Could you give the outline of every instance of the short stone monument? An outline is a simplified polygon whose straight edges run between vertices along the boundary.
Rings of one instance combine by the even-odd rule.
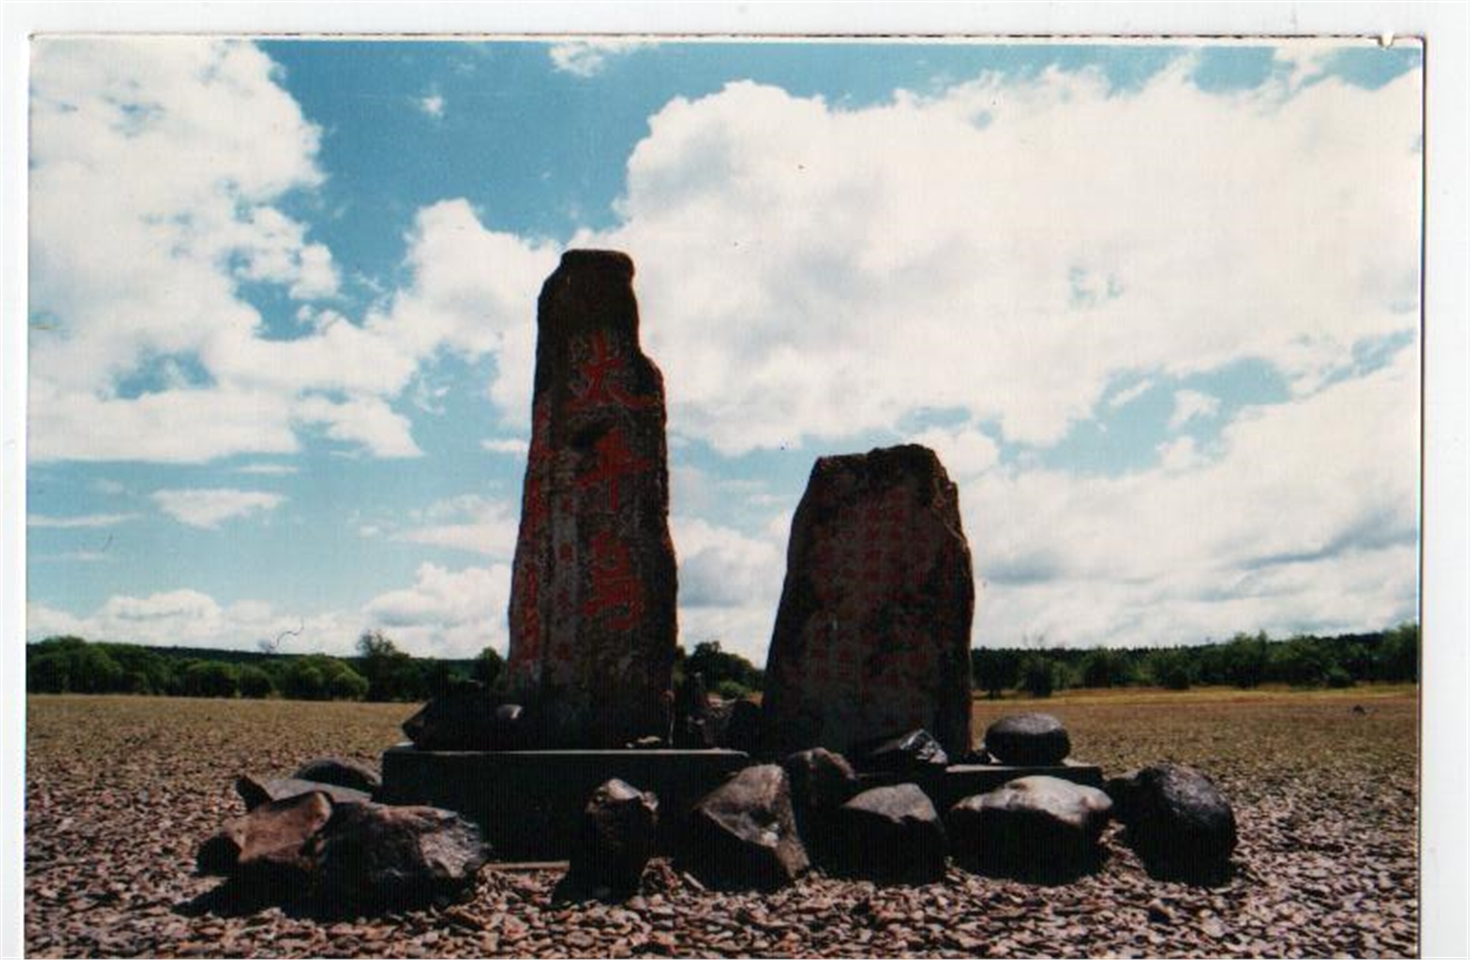
[[[961,526],[956,489],[934,452],[919,445],[905,445],[862,454],[819,458],[793,520],[786,576],[769,654],[763,706],[767,743],[778,756],[817,746],[842,752],[855,745],[920,729],[928,730],[949,755],[962,756],[970,752],[970,639],[974,597],[970,550]]]
[[[512,581],[508,673],[511,695],[533,706],[541,745],[613,749],[649,735],[667,735],[667,703],[676,639],[676,563],[668,526],[668,481],[663,380],[659,370],[640,350],[638,309],[632,289],[633,264],[626,255],[610,251],[576,250],[567,252],[540,292],[531,438]]]

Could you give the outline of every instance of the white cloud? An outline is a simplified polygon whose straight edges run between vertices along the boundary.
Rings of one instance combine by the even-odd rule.
[[[1221,401],[1218,397],[1192,390],[1175,391],[1173,411],[1167,427],[1172,431],[1177,431],[1195,419],[1211,419],[1218,413]]]
[[[989,75],[930,99],[904,94],[887,104],[852,110],[745,81],[698,100],[674,99],[657,113],[629,161],[622,227],[576,241],[625,249],[635,257],[646,342],[668,378],[671,430],[731,453],[892,427],[915,408],[963,409],[1010,441],[1047,447],[1094,411],[1111,384],[1145,370],[1178,377],[1253,356],[1277,366],[1299,395],[1309,394],[1367,338],[1414,329],[1418,277],[1420,74],[1412,72],[1375,91],[1327,79],[1284,99],[1276,90],[1225,96],[1197,90],[1180,61],[1134,90],[1112,90],[1099,73],[1048,71],[1028,81]],[[1077,298],[1078,282],[1096,295]]]
[[[554,44],[548,50],[548,54],[555,68],[578,77],[589,78],[602,72],[607,66],[609,59],[624,55],[654,43],[651,39],[625,37],[570,41]]]
[[[1071,645],[1191,642],[1244,630],[1355,630],[1387,625],[1414,616],[1417,593],[1416,571],[1418,426],[1417,351],[1405,348],[1387,368],[1364,377],[1340,382],[1298,401],[1246,410],[1225,428],[1209,459],[1199,457],[1192,444],[1168,446],[1158,468],[1119,477],[1077,477],[1053,470],[995,470],[961,489],[962,508],[979,579],[988,582],[977,612],[976,640],[993,645],[1015,644],[1023,634],[1045,633],[1052,642]]]
[[[519,438],[498,439],[485,439],[481,441],[481,447],[488,451],[513,456],[523,457],[529,452],[529,441]]]
[[[510,588],[510,566],[503,564],[453,571],[429,562],[419,566],[413,586],[376,596],[362,608],[369,626],[380,628],[400,647],[417,655],[451,658],[473,657],[487,646],[494,646],[503,656],[507,651],[508,639],[507,612]]]
[[[167,489],[154,492],[152,498],[162,511],[184,524],[203,529],[215,529],[226,520],[272,510],[285,500],[283,496],[272,493],[224,488],[212,489]]]
[[[236,468],[235,472],[246,474],[272,476],[283,476],[296,474],[299,470],[293,465],[277,463],[251,463]]]
[[[55,517],[31,514],[26,517],[26,526],[37,528],[56,528],[60,529],[109,527],[137,519],[140,515],[133,513],[114,513],[110,514],[92,514],[62,517]]]
[[[427,115],[436,119],[444,117],[445,101],[441,95],[434,93],[418,99],[418,107]]]
[[[279,651],[289,653],[352,654],[360,630],[355,618],[332,613],[300,614],[276,610],[269,604],[251,599],[223,605],[207,594],[191,589],[179,589],[142,596],[114,595],[88,616],[79,616],[32,602],[27,609],[27,636],[34,639],[67,634],[81,636],[89,640],[161,646],[185,646],[219,649],[257,649],[261,641],[271,641],[290,630],[294,635],[284,638]]]
[[[680,641],[688,648],[701,641],[719,639],[725,649],[736,652],[758,663],[764,659],[774,621],[785,571],[785,530],[757,539],[733,529],[712,524],[699,518],[675,516],[672,530],[679,566],[679,607]]]
[[[1137,399],[1153,387],[1154,383],[1151,379],[1146,379],[1118,392],[1109,399],[1108,404],[1109,409],[1119,409]]]
[[[954,429],[936,427],[927,429],[909,438],[914,443],[926,446],[934,450],[952,480],[959,480],[980,475],[996,464],[999,458],[999,449],[993,440],[981,431],[966,427]]]
[[[474,495],[465,495],[436,502],[425,510],[413,513],[409,518],[413,525],[390,534],[392,540],[466,551],[506,559],[513,556],[519,525],[519,510],[510,503]],[[373,534],[381,533],[382,527],[373,525]]]

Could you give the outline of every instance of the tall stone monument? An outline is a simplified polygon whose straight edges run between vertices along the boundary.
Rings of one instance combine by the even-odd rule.
[[[663,382],[659,369],[640,350],[638,309],[632,289],[633,263],[625,254],[610,251],[576,250],[565,253],[557,270],[545,282],[539,300],[532,436],[523,491],[522,517],[513,568],[508,669],[511,691],[535,708],[543,746],[613,748],[650,734],[667,734],[667,701],[676,642],[676,563],[668,526],[668,480]]]
[[[819,746],[841,752],[861,742],[921,728],[929,730],[953,758],[970,751],[970,635],[974,602],[971,556],[960,522],[956,489],[934,452],[922,446],[906,445],[854,455],[819,458],[792,522],[787,571],[767,663],[762,713],[768,745],[783,753]]]

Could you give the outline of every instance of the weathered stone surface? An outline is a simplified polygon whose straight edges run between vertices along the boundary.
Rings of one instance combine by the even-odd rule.
[[[797,827],[812,860],[821,863],[830,862],[838,839],[835,828],[834,815],[836,809],[860,791],[860,782],[851,764],[841,755],[822,748],[814,748],[789,755],[781,761],[788,776]]]
[[[984,743],[986,751],[1002,764],[1017,765],[1050,765],[1060,763],[1070,752],[1070,738],[1062,723],[1054,716],[1042,713],[1025,713],[1005,716],[991,724],[985,734]]]
[[[842,839],[840,868],[847,873],[884,882],[928,882],[942,878],[946,868],[946,833],[937,812],[923,790],[914,784],[904,783],[864,791],[839,807],[836,813],[837,823]]]
[[[715,730],[715,747],[753,754],[759,752],[762,740],[762,713],[760,705],[753,700],[739,699],[728,703],[724,720]]]
[[[690,814],[680,856],[681,863],[707,885],[723,888],[775,889],[790,883],[809,867],[809,860],[796,827],[787,774],[778,764],[749,766],[696,803]]]
[[[957,491],[935,454],[923,446],[907,445],[857,455],[819,458],[792,523],[787,571],[769,654],[763,705],[766,737],[778,756],[817,745],[844,752],[857,743],[920,728],[930,730],[947,752],[959,756],[970,748],[970,633],[975,599],[970,554],[960,521]]]
[[[219,833],[205,841],[198,852],[197,867],[200,874],[229,876],[249,880],[277,879],[287,882],[305,877],[313,870],[315,859],[310,842],[333,814],[333,804],[326,794],[318,791],[258,804],[245,815],[227,822]]]
[[[294,779],[335,785],[370,794],[381,788],[381,780],[377,770],[363,763],[336,757],[321,757],[308,762],[295,772]]]
[[[593,793],[584,812],[578,843],[572,854],[569,870],[561,891],[567,896],[624,897],[637,892],[646,865],[653,852],[658,819],[658,800],[655,795],[637,789],[621,780],[613,779],[603,784]]]
[[[265,803],[283,800],[313,792],[325,793],[333,803],[365,802],[372,799],[371,795],[363,791],[332,784],[294,778],[260,779],[247,775],[237,779],[235,787],[248,812]]]
[[[701,749],[715,746],[714,725],[711,721],[711,705],[702,673],[694,672],[687,676],[676,692],[673,708],[674,718],[671,746],[677,749]]]
[[[1114,805],[1102,790],[1047,776],[1020,777],[991,792],[965,798],[950,808],[945,820],[951,848],[956,857],[1009,866],[1037,867],[1041,873],[1049,869],[1065,870],[1095,857],[1097,844]]]
[[[662,374],[640,350],[632,262],[620,252],[568,251],[543,287],[538,306],[538,336],[531,437],[512,583],[508,675],[509,686],[537,715],[538,747],[617,747],[650,735],[668,736],[668,702],[676,635],[676,564],[668,527],[668,482]]]
[[[337,805],[312,845],[317,862],[311,877],[311,894],[318,905],[329,911],[383,908],[457,898],[473,890],[476,874],[489,855],[477,826],[451,811],[422,806],[392,806],[368,803]]]
[[[1108,781],[1105,788],[1115,805],[1115,816],[1127,826],[1126,840],[1145,861],[1169,872],[1208,873],[1226,866],[1238,840],[1234,810],[1210,778],[1194,768],[1173,764],[1160,764]]]
[[[854,746],[852,751],[859,768],[865,771],[903,773],[908,773],[946,767],[949,763],[949,757],[943,748],[928,731],[920,729],[898,736]]]
[[[453,687],[432,700],[402,724],[403,731],[417,747],[427,750],[507,750],[527,747],[531,738],[523,709],[519,704],[505,703],[502,698],[477,683],[464,683]]]

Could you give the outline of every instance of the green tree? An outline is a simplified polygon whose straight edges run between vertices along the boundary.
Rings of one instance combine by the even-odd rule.
[[[121,667],[104,649],[75,636],[47,638],[27,652],[27,687],[36,692],[67,693],[111,693],[125,689],[126,677]]]
[[[1188,690],[1193,682],[1192,664],[1188,653],[1181,649],[1171,648],[1161,648],[1150,653],[1146,662],[1146,670],[1154,684],[1167,689],[1176,690]]]
[[[475,668],[475,678],[488,687],[493,686],[499,678],[504,668],[504,660],[494,648],[486,646],[480,653],[476,659]]]
[[[219,661],[197,661],[188,665],[183,672],[182,679],[185,695],[196,697],[229,698],[236,696],[238,689],[238,677],[235,669],[231,664]]]
[[[1272,647],[1268,663],[1268,674],[1275,680],[1299,687],[1322,686],[1327,682],[1328,673],[1332,665],[1317,639],[1309,636],[1297,636]]]
[[[398,649],[391,639],[378,630],[366,631],[360,636],[357,647],[361,674],[369,683],[367,699],[378,702],[423,700],[427,693],[427,679],[420,667],[409,654]]]
[[[1269,663],[1269,638],[1263,630],[1254,635],[1238,633],[1225,645],[1224,669],[1226,682],[1242,689],[1256,688],[1266,679]]]
[[[717,691],[722,683],[732,682],[747,691],[761,689],[763,673],[746,659],[736,654],[724,651],[719,641],[705,641],[697,644],[684,663],[685,676],[701,673],[707,689]]]
[[[1385,634],[1379,645],[1376,669],[1378,679],[1395,682],[1417,682],[1419,678],[1420,650],[1420,629],[1417,623],[1405,622]]]
[[[237,677],[239,693],[243,697],[254,699],[263,699],[272,696],[276,691],[275,684],[269,672],[261,667],[249,664],[239,666]]]
[[[1026,656],[1020,663],[1020,686],[1028,695],[1038,698],[1050,697],[1057,685],[1057,673],[1056,666],[1050,658],[1039,652],[1034,652]]]
[[[1092,688],[1106,688],[1125,685],[1131,680],[1131,667],[1127,659],[1121,652],[1100,647],[1088,653],[1081,662],[1080,673],[1081,686]]]
[[[1016,650],[981,647],[971,650],[972,676],[976,687],[985,690],[990,699],[998,699],[1004,690],[1016,687],[1020,681],[1020,655]]]

